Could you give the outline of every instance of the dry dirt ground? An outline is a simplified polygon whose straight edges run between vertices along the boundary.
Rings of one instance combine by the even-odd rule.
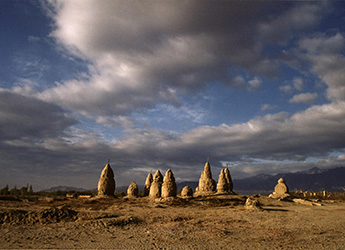
[[[322,201],[323,206],[310,206],[284,201],[273,200],[267,197],[254,197],[263,205],[261,210],[246,209],[244,205],[246,196],[223,195],[185,200],[178,198],[166,201],[157,200],[153,201],[146,198],[127,199],[123,198],[90,199],[80,198],[70,199],[54,198],[0,199],[0,249],[7,249],[120,249],[345,249],[345,203],[336,201]]]

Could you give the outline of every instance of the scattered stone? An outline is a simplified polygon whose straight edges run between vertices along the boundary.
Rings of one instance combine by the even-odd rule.
[[[208,159],[205,165],[204,170],[203,172],[202,170],[201,176],[199,180],[199,184],[196,190],[196,195],[206,195],[214,193],[216,190],[216,183],[212,178],[211,168],[210,167],[209,161]]]
[[[269,197],[276,199],[284,199],[290,196],[288,187],[287,186],[285,183],[285,180],[282,178],[281,177],[278,181],[278,183],[275,187],[273,194],[269,195]]]
[[[160,198],[161,196],[161,190],[163,179],[163,177],[159,170],[157,170],[153,177],[153,181],[150,187],[149,196],[149,197],[154,199],[155,198]]]
[[[182,189],[181,194],[181,196],[184,198],[188,198],[193,197],[193,191],[191,187],[190,186],[186,186]]]
[[[153,181],[153,177],[151,173],[149,173],[146,179],[144,189],[144,196],[148,196],[149,194],[150,187]]]
[[[292,201],[298,204],[300,204],[312,206],[322,206],[322,204],[320,203],[318,203],[302,199],[298,198],[291,199],[294,200]]]
[[[127,190],[127,194],[129,198],[137,197],[138,195],[138,188],[137,184],[133,181],[129,186]]]
[[[245,203],[245,208],[250,209],[259,210],[257,209],[262,209],[261,206],[260,202],[258,200],[248,197]]]
[[[171,170],[172,169],[168,169],[164,177],[162,186],[161,195],[163,198],[170,197],[175,197],[177,193],[177,188],[174,176]]]
[[[228,183],[226,179],[224,169],[222,169],[220,173],[217,185],[217,193],[227,193],[228,191]]]
[[[225,177],[228,185],[227,190],[228,192],[232,193],[233,191],[233,184],[229,169],[228,168],[227,166],[224,170]]]
[[[114,172],[113,171],[110,166],[109,161],[111,160],[108,160],[108,162],[102,171],[98,184],[98,195],[101,196],[114,196],[115,188]]]

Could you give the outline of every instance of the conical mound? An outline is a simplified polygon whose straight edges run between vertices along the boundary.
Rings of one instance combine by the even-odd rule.
[[[129,186],[127,190],[127,193],[128,197],[137,197],[138,195],[138,188],[137,184],[133,181]]]
[[[177,193],[177,188],[174,176],[171,170],[172,169],[168,169],[164,177],[162,186],[161,195],[163,197],[175,197]]]
[[[191,187],[187,186],[186,186],[182,189],[181,194],[181,196],[184,198],[188,198],[193,196],[193,191]]]
[[[233,184],[229,169],[228,168],[227,166],[224,170],[225,177],[228,185],[227,190],[229,192],[233,192]]]
[[[149,192],[149,197],[152,198],[160,198],[161,196],[161,190],[163,179],[163,177],[160,171],[158,170],[157,170],[153,177],[153,182],[151,184]]]
[[[108,161],[101,173],[101,175],[98,184],[98,195],[102,196],[106,195],[107,196],[113,196],[115,191],[115,186],[114,173]]]
[[[199,180],[199,184],[197,188],[197,194],[208,194],[216,191],[216,183],[212,178],[211,167],[209,163],[209,161],[207,161],[204,168],[204,171],[202,171],[201,176]]]
[[[220,173],[217,185],[217,193],[224,193],[228,192],[228,185],[225,175],[224,169],[222,169]]]
[[[154,181],[158,182],[163,183],[163,177],[160,171],[161,170],[157,170],[153,177],[153,181]]]
[[[149,173],[146,179],[144,189],[144,196],[148,196],[149,194],[150,187],[153,181],[153,177],[151,173]]]

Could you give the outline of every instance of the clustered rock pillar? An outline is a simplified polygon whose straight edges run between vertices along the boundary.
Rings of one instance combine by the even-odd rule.
[[[275,186],[273,194],[270,195],[271,198],[279,199],[283,199],[289,196],[290,196],[288,187],[287,186],[285,183],[285,180],[282,178],[281,177],[278,181],[278,184]]]
[[[153,181],[153,177],[151,173],[149,173],[146,179],[144,189],[144,196],[148,196],[149,195],[150,187]]]
[[[217,193],[233,193],[233,184],[229,169],[227,167],[223,169],[222,169],[220,173],[217,185]]]
[[[152,198],[157,198],[161,197],[161,189],[163,181],[163,177],[160,171],[158,170],[157,170],[153,177],[153,182],[151,184],[149,192],[149,197]]]
[[[127,190],[127,194],[129,198],[137,197],[138,195],[138,188],[137,184],[133,181],[129,186]]]
[[[222,169],[220,173],[217,185],[217,193],[227,193],[228,191],[228,185],[227,181],[225,177],[224,169]]]
[[[227,166],[224,170],[225,177],[228,184],[228,192],[233,192],[233,184],[229,169],[228,168]]]
[[[162,186],[161,195],[163,198],[170,197],[175,197],[177,193],[177,188],[174,176],[171,170],[172,169],[168,169],[164,177]]]
[[[110,166],[109,161],[111,160],[108,160],[108,163],[107,163],[102,171],[98,184],[98,195],[101,196],[114,196],[115,188],[114,172],[113,171]]]
[[[205,163],[204,171],[202,171],[201,176],[199,180],[199,184],[197,188],[196,189],[196,195],[205,195],[214,193],[216,190],[216,183],[212,178],[211,168],[210,167],[209,160]]]

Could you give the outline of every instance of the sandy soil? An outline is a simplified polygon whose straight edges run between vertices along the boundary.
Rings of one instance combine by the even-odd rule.
[[[119,198],[97,199],[56,199],[48,198],[16,200],[0,200],[0,249],[32,248],[37,249],[145,249],[322,249],[344,249],[345,241],[345,202],[322,202],[324,206],[309,206],[290,202],[273,200],[267,197],[256,197],[262,205],[263,209],[259,210],[246,209],[244,205],[246,197],[225,195],[202,198],[196,198],[188,200],[178,199],[163,201],[157,200],[151,201],[146,198],[129,199]]]

